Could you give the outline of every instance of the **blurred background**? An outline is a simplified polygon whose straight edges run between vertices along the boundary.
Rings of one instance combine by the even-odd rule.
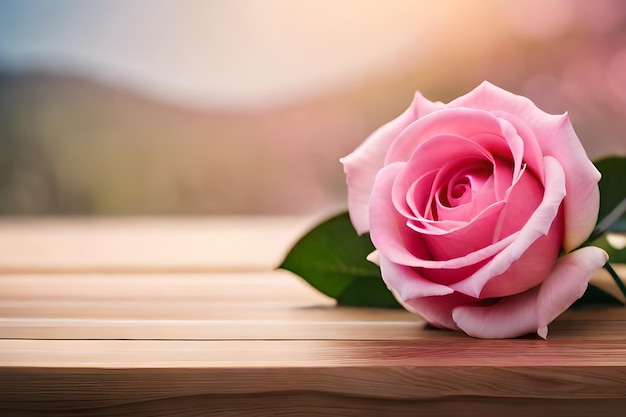
[[[613,154],[626,156],[626,2],[615,0],[482,0],[478,1],[354,0],[0,0],[0,215],[311,214],[346,205],[345,179],[338,159],[351,151],[376,128],[404,111],[418,89],[430,100],[447,101],[467,92],[485,79],[513,92],[525,95],[550,114],[567,111],[591,159]]]

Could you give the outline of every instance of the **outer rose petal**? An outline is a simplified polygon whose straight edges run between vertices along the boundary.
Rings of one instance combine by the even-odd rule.
[[[433,326],[455,330],[461,330],[454,322],[452,318],[452,311],[459,306],[476,300],[458,293],[454,293],[449,295],[411,299],[404,301],[398,300],[407,310],[420,316]]]
[[[549,276],[541,286],[515,296],[506,297],[496,304],[487,307],[471,306],[461,306],[454,309],[452,313],[453,320],[459,328],[471,336],[482,338],[506,338],[515,337],[534,332],[545,338],[547,334],[547,325],[568,308],[575,301],[582,296],[593,273],[605,263],[608,258],[607,254],[601,249],[596,247],[585,247],[560,258]]]
[[[371,135],[353,152],[340,160],[344,167],[348,189],[348,204],[351,221],[359,235],[369,231],[369,199],[376,175],[383,166],[386,154],[389,147],[399,134],[410,124],[421,117],[443,107],[443,103],[430,101],[426,99],[418,92],[407,110],[395,119],[381,127]]]
[[[560,212],[553,224],[549,232],[546,236],[542,236],[534,242],[529,247],[519,259],[511,264],[509,268],[503,273],[490,279],[483,288],[480,294],[480,298],[489,298],[509,296],[521,293],[541,284],[550,273],[556,263],[561,247],[563,232],[563,219],[562,212]]]
[[[535,288],[517,295],[506,297],[499,302],[491,306],[461,306],[454,309],[452,313],[453,320],[460,329],[471,336],[479,338],[511,338],[537,331],[538,327],[536,304],[539,289]]]
[[[415,123],[410,125],[398,135],[398,139],[391,144],[385,157],[385,164],[396,162],[406,162],[421,143],[429,138],[442,135],[462,137],[468,139],[475,135],[491,134],[496,137],[501,135],[501,121],[489,112],[468,108],[458,108],[450,109],[446,108],[423,117]],[[504,149],[505,139],[503,139],[500,148]]]
[[[379,260],[380,264],[382,277],[388,287],[393,289],[396,296],[399,300],[405,300],[413,298],[448,295],[455,292],[447,286],[430,281],[419,275],[415,269],[405,266],[393,263],[383,256],[380,256]]]
[[[543,127],[543,132],[538,134],[545,155],[550,155],[558,159],[564,169],[567,180],[566,185],[567,194],[564,200],[565,230],[564,242],[563,246],[566,251],[571,251],[583,243],[592,232],[597,220],[600,202],[598,185],[601,175],[589,159],[572,126],[568,116],[564,114]],[[550,140],[546,140],[548,136]]]
[[[540,336],[546,337],[548,324],[569,307],[572,303],[583,295],[587,287],[587,283],[595,271],[603,266],[609,258],[606,252],[598,247],[590,246],[574,251],[559,259],[555,267],[550,275],[541,286],[538,296],[536,308],[537,308],[538,326]]]
[[[562,165],[567,181],[567,196],[564,200],[565,229],[564,250],[570,251],[582,244],[592,231],[596,223],[599,206],[599,192],[597,184],[601,175],[589,159],[566,114],[560,115],[553,115],[543,112],[528,98],[511,93],[485,81],[469,93],[450,102],[446,107],[467,107],[497,112],[502,111],[511,113],[528,125],[535,135],[544,156],[553,156]]]

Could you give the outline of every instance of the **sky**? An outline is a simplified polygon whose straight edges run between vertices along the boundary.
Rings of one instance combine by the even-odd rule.
[[[460,0],[428,1],[398,0],[204,0],[0,0],[0,67],[19,70],[32,68],[74,73],[140,90],[154,96],[202,105],[225,107],[257,106],[294,100],[398,69],[401,65],[424,63],[446,43],[454,43],[457,36],[488,41],[486,34],[498,24],[474,25],[470,31],[460,31],[455,19],[462,17],[467,22],[480,18],[490,1],[485,0],[470,7]]]

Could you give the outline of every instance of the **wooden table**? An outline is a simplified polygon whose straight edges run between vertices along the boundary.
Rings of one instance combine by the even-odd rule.
[[[275,269],[289,246],[315,220],[299,218],[215,218],[199,219],[0,219],[0,416],[133,416],[344,415],[357,416],[436,415],[553,416],[621,415],[626,409],[626,308],[569,311],[551,326],[547,342],[534,336],[511,340],[478,340],[453,332],[429,328],[417,317],[403,311],[335,307],[333,301],[315,292],[296,276]],[[598,283],[607,278],[599,272]]]

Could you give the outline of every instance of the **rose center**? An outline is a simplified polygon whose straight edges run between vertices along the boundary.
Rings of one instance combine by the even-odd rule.
[[[434,198],[431,201],[430,212],[433,220],[453,220],[468,221],[481,210],[493,202],[495,198],[494,189],[493,164],[481,162],[472,164],[472,168],[466,168],[450,176],[442,172],[439,181],[435,181],[434,187],[437,191],[433,194]],[[446,170],[449,175],[451,172]]]
[[[492,171],[487,168],[478,169],[462,174],[451,179],[448,184],[441,188],[438,196],[439,204],[445,207],[453,208],[465,204],[469,203],[473,200],[474,193],[481,192],[490,182]]]
[[[465,177],[458,180],[452,187],[448,188],[447,199],[450,205],[457,205],[461,203],[456,200],[461,200],[467,193],[470,188],[470,182],[469,178]]]

